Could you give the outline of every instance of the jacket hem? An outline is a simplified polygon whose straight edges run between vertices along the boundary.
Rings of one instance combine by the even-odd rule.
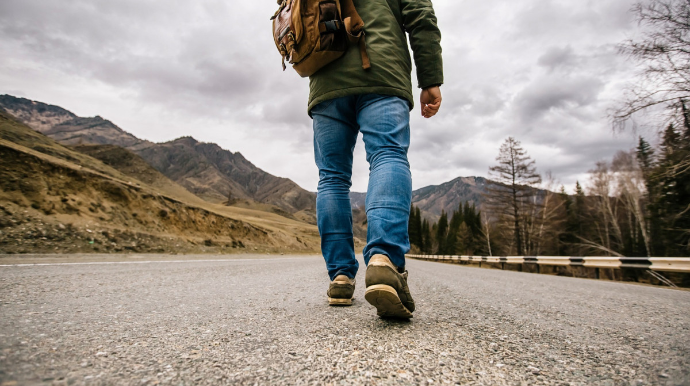
[[[376,87],[366,86],[361,86],[359,87],[354,87],[330,91],[320,95],[317,97],[309,101],[308,106],[308,113],[311,118],[311,110],[317,105],[322,102],[333,99],[347,96],[363,94],[379,94],[384,95],[397,96],[407,100],[410,107],[410,112],[414,107],[413,97],[410,91],[398,89],[400,88],[381,86]]]

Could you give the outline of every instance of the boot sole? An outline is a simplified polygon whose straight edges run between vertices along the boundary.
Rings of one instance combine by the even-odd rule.
[[[378,316],[382,317],[399,318],[408,319],[413,317],[412,313],[403,305],[396,291],[393,287],[386,285],[373,285],[366,288],[365,299],[377,309]]]
[[[331,298],[330,298],[329,296],[328,300],[330,306],[351,306],[352,304],[352,299]]]

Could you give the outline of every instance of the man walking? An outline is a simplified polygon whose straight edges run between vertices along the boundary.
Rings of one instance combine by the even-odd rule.
[[[371,64],[371,69],[363,69],[359,50],[352,48],[342,57],[310,76],[309,112],[313,119],[315,161],[319,170],[317,201],[317,220],[322,249],[331,281],[328,291],[329,303],[333,305],[351,305],[358,265],[355,258],[349,190],[351,186],[353,153],[358,133],[362,132],[370,173],[366,199],[367,229],[367,244],[363,252],[367,266],[365,299],[377,308],[378,315],[384,317],[411,318],[415,306],[407,284],[404,255],[409,251],[408,223],[411,200],[411,175],[407,156],[410,140],[409,116],[414,104],[412,92],[411,72],[412,68],[406,32],[414,55],[418,84],[421,89],[421,114],[428,119],[438,112],[441,102],[440,86],[443,82],[440,36],[431,0],[354,0],[354,4],[365,23],[366,45]]]

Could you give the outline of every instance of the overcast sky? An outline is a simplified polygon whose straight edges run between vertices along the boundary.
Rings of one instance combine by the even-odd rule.
[[[188,135],[241,154],[268,173],[289,178],[313,192],[319,176],[313,160],[311,121],[306,112],[309,82],[290,70],[281,72],[280,57],[273,43],[269,18],[277,8],[275,0],[247,1],[217,0],[1,0],[0,5],[0,92],[58,105],[82,116],[100,115],[140,138],[161,142]],[[413,112],[410,156],[414,189],[445,182],[459,176],[486,176],[505,137],[512,136],[519,139],[542,173],[549,171],[570,190],[577,179],[584,181],[597,160],[610,159],[616,150],[633,148],[637,139],[633,133],[613,134],[606,111],[621,95],[634,70],[629,60],[617,54],[616,44],[636,33],[637,25],[629,10],[635,0],[434,0],[441,30],[445,75],[442,109],[434,119],[421,120],[418,105]],[[360,140],[356,152],[353,191],[366,191],[368,169]]]

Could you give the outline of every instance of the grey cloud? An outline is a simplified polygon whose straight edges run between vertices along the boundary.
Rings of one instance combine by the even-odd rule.
[[[286,100],[277,100],[273,103],[264,105],[263,107],[262,116],[265,121],[275,125],[279,124],[288,125],[297,125],[304,124],[306,120],[311,125],[311,120],[307,114],[307,106],[299,99],[290,99]]]
[[[238,62],[220,62],[204,61],[196,64],[200,78],[196,88],[200,94],[211,97],[240,97],[254,99],[258,99],[258,95],[265,90],[256,88],[256,80],[261,74]]]
[[[629,11],[636,0],[614,0],[594,2],[566,2],[551,0],[534,0],[522,2],[523,6],[515,14],[513,31],[519,38],[528,39],[546,36],[566,40],[578,34],[588,35],[594,32],[601,34],[607,34],[628,28],[632,25],[633,18]]]
[[[605,85],[600,79],[589,77],[568,78],[564,79],[556,76],[545,76],[531,84],[516,97],[515,104],[518,115],[522,122],[530,122],[542,116],[547,112],[555,109],[574,108],[581,108],[597,101],[597,96]]]
[[[500,94],[500,90],[495,85],[477,85],[472,96],[471,111],[473,114],[481,116],[490,116],[502,110],[506,106],[506,101]]]
[[[13,1],[3,2],[3,35],[21,41],[40,61],[49,62],[68,71],[84,74],[89,73],[96,78],[117,86],[127,85],[146,90],[141,95],[149,96],[155,101],[174,99],[192,93],[199,100],[237,99],[262,100],[257,94],[266,92],[272,77],[265,76],[269,71],[265,68],[269,54],[278,58],[269,36],[256,42],[241,43],[243,36],[262,36],[254,31],[260,27],[248,20],[237,20],[225,2],[216,1],[197,4],[182,2],[163,7],[157,2],[111,1],[91,2],[70,1],[46,4],[42,8],[37,1]],[[235,26],[231,30],[217,16],[206,24],[195,25],[195,18],[214,18],[213,12],[227,12],[227,23]],[[276,59],[273,73],[279,73],[279,61]]]
[[[499,88],[494,85],[486,84],[472,84],[472,85],[460,87],[444,87],[443,91],[446,95],[444,98],[444,103],[448,108],[441,117],[449,115],[465,115],[490,116],[501,110],[505,107],[506,101]]]
[[[578,61],[571,46],[562,47],[550,47],[543,55],[539,57],[537,62],[538,64],[547,68],[551,71],[564,67],[570,67],[576,65]]]
[[[4,0],[0,6],[0,20],[2,20],[3,30],[16,37],[33,37],[36,41],[49,39],[69,41],[93,52],[99,52],[127,48],[143,37],[151,39],[156,37],[156,29],[151,27],[162,21],[170,20],[173,7],[162,7],[156,2],[112,1],[84,1],[66,0],[58,2],[27,0]]]
[[[116,123],[129,122],[123,128],[145,138],[173,135],[167,124],[177,124],[174,135],[188,134],[240,152],[269,172],[297,180],[306,187],[315,187],[317,178],[311,158],[311,121],[306,114],[308,82],[289,70],[283,73],[270,33],[269,17],[275,9],[275,1],[235,2],[224,0],[179,0],[168,2],[149,0],[0,0],[0,91],[39,100],[36,95],[64,95],[58,100],[43,100],[78,111],[85,95],[96,92],[105,109],[115,104],[125,106],[107,117]],[[606,99],[615,98],[629,68],[616,54],[615,46],[634,25],[628,10],[635,0],[602,0],[594,2],[536,0],[464,2],[434,1],[443,37],[445,71],[444,100],[440,115],[430,120],[420,119],[418,107],[413,112],[410,156],[416,188],[421,184],[445,182],[462,174],[485,175],[506,136],[515,134],[536,158],[539,167],[547,166],[566,183],[593,166],[591,160],[609,158],[615,149],[628,147],[630,140],[609,134],[605,117]],[[360,142],[357,152],[355,190],[366,189],[366,164]],[[40,83],[30,76],[43,70]],[[159,121],[157,114],[173,116],[167,121]],[[73,83],[75,93],[64,92]]]
[[[580,151],[576,152],[571,152],[552,158],[537,158],[537,166],[539,171],[543,173],[548,170],[552,171],[554,176],[558,177],[562,181],[568,184],[573,184],[578,177],[588,170],[593,168],[596,162],[602,160],[610,160],[614,153],[621,149],[630,149],[634,147],[634,141],[631,139],[627,141],[620,141],[620,139],[606,138],[597,137],[597,141],[584,141],[578,143]],[[580,180],[581,183],[585,181]]]

